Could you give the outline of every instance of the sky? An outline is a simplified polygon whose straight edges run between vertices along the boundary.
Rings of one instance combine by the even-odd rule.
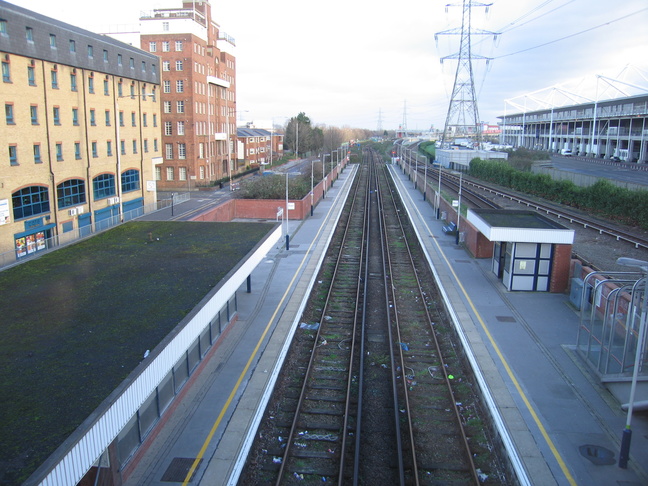
[[[211,0],[213,20],[219,24],[221,30],[236,39],[238,121],[273,120],[278,125],[303,111],[315,125],[393,130],[404,124],[410,130],[443,129],[457,68],[457,60],[441,58],[459,53],[460,34],[434,35],[444,31],[459,32],[463,12],[459,0],[447,7],[448,0],[403,0],[399,2],[380,2],[364,0],[329,0],[323,3],[300,0]],[[645,0],[492,0],[490,8],[474,6],[471,10],[471,45],[473,74],[480,120],[495,125],[499,116],[539,108],[544,103],[563,105],[569,96],[574,102],[648,93],[648,4]],[[140,11],[181,7],[181,0],[112,0],[105,2],[82,0],[10,0],[15,4],[94,32],[114,31],[118,26],[137,27]]]

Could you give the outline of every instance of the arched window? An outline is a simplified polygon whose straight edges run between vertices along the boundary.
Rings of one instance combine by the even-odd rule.
[[[57,187],[57,204],[59,210],[68,207],[86,203],[86,195],[85,182],[81,179],[72,179],[60,183]]]
[[[13,215],[15,220],[49,212],[50,208],[48,189],[46,186],[29,186],[18,191],[12,194]]]
[[[98,176],[93,179],[93,195],[95,200],[97,200],[109,197],[114,196],[116,192],[115,183],[115,176],[111,174],[103,174]]]
[[[122,192],[126,192],[138,190],[140,189],[140,174],[138,170],[127,170],[122,174],[121,178],[122,188]]]

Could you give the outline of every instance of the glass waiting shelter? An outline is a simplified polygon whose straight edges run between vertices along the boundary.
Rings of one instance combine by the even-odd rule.
[[[574,230],[569,229],[533,211],[481,209],[470,208],[467,215],[468,221],[493,244],[492,270],[509,291],[551,291],[552,274],[568,272],[568,268],[557,269],[555,259],[557,245],[573,245]],[[569,262],[565,260],[560,262],[568,266]]]
[[[577,349],[579,353],[597,373],[605,385],[622,404],[627,402],[634,367],[638,366],[638,377],[640,384],[637,390],[637,400],[648,400],[648,373],[645,366],[647,355],[646,340],[644,335],[642,350],[637,354],[640,331],[646,332],[646,326],[641,327],[641,320],[645,305],[646,279],[641,272],[592,272],[583,279],[583,289],[580,302],[580,323],[577,335]]]

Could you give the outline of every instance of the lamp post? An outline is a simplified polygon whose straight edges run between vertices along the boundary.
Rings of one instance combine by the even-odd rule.
[[[458,198],[457,217],[457,225],[456,244],[460,243],[459,242],[459,238],[460,218],[461,206],[462,184],[462,173],[460,170],[459,175],[460,179],[459,184]]]
[[[438,195],[437,193],[437,219],[440,219],[440,210],[441,190],[441,185],[442,171],[442,167],[439,163],[438,173],[439,171]]]
[[[416,157],[415,162],[415,171],[414,182],[414,186],[415,190],[417,189],[417,185],[418,167],[418,154],[415,154]],[[411,152],[410,153],[411,155]]]
[[[423,195],[423,201],[426,201],[427,183],[427,171],[428,163],[427,159],[425,159],[424,166],[424,176]],[[418,158],[418,153],[417,156]]]
[[[632,433],[631,428],[631,422],[639,370],[641,362],[645,340],[647,315],[648,315],[648,261],[644,261],[625,257],[617,258],[618,265],[638,268],[643,272],[644,290],[642,302],[642,306],[633,371],[627,415],[625,428],[623,432],[619,457],[619,468],[627,468]]]
[[[310,213],[311,217],[313,216],[314,212],[314,200],[313,202],[314,196],[313,192],[314,190],[314,163],[315,159],[311,159],[311,183],[310,200],[311,204],[310,205]]]
[[[326,184],[327,186],[327,178],[325,175],[325,166],[326,158],[327,156],[331,157],[331,154],[323,154],[322,157],[322,176],[324,183],[323,194],[325,195],[327,189]],[[331,183],[330,187],[332,187],[332,180]]]
[[[289,250],[289,216],[288,209],[289,211],[288,204],[289,204],[288,199],[288,182],[289,172],[290,171],[286,170],[286,179],[285,202],[286,224],[286,232],[285,236],[286,244],[286,250]]]

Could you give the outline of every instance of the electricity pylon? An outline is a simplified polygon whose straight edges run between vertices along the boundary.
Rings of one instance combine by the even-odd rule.
[[[462,4],[447,4],[446,8],[452,6],[463,6],[461,29],[452,29],[436,33],[435,38],[440,35],[460,35],[460,47],[457,53],[440,58],[442,63],[447,59],[457,59],[457,66],[452,94],[449,105],[442,138],[441,146],[445,147],[450,137],[450,131],[454,132],[454,136],[461,135],[473,137],[477,144],[481,144],[481,125],[476,98],[472,65],[472,59],[478,59],[490,61],[491,59],[471,53],[471,35],[492,35],[496,38],[498,33],[477,29],[471,29],[471,11],[473,7],[489,7],[493,4],[487,4],[470,0],[463,0]]]

